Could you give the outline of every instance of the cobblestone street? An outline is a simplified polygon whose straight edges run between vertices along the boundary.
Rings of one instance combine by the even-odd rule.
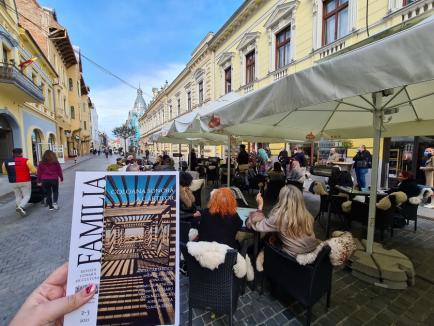
[[[41,205],[30,205],[28,209],[29,215],[23,218],[16,215],[14,197],[8,196],[9,200],[0,204],[0,316],[0,325],[6,325],[15,313],[29,293],[57,267],[68,259],[75,171],[83,171],[102,170],[115,159],[114,155],[107,160],[102,156],[97,156],[68,169],[64,174],[65,178],[64,183],[60,184],[59,194],[59,203],[60,209],[56,211],[50,211]]]

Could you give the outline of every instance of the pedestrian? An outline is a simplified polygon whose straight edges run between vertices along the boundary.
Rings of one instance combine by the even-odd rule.
[[[425,166],[419,168],[425,172],[425,179],[426,179],[425,183],[428,187],[433,188],[434,186],[434,148],[430,147],[429,147],[425,149],[424,154],[425,159],[426,157]],[[424,207],[429,208],[434,208],[434,197],[431,198],[431,203],[424,206]]]
[[[266,174],[267,169],[267,165],[269,158],[267,153],[263,146],[259,144],[258,147],[257,159],[258,159],[257,165],[258,167],[258,173],[264,175]]]
[[[106,148],[104,151],[104,152],[106,159],[108,159],[109,153],[108,149]]]
[[[332,164],[340,161],[341,156],[338,152],[337,154],[336,148],[331,148],[329,154],[329,156],[327,160],[327,164]]]
[[[294,152],[293,159],[299,162],[300,166],[303,168],[307,167],[307,160],[303,149],[298,147],[295,147]]]
[[[282,149],[278,155],[278,160],[280,163],[283,169],[285,176],[287,173],[287,166],[289,163],[289,155],[287,150],[285,149],[287,148],[282,148]]]
[[[372,161],[372,157],[369,151],[367,150],[365,145],[361,145],[358,150],[357,154],[356,155],[353,159],[354,163],[354,167],[356,175],[357,183],[360,190],[365,189],[366,187],[366,181],[365,179],[366,175],[371,167]]]
[[[191,171],[195,171],[197,166],[197,157],[195,151],[195,149],[193,148],[191,149],[190,158],[190,169]]]
[[[98,156],[100,156],[101,152],[101,150],[99,148],[98,150],[97,153],[98,151]]]
[[[23,152],[22,148],[14,148],[12,152],[13,158],[5,160],[2,166],[2,171],[4,175],[8,175],[9,184],[11,183],[15,194],[16,200],[16,212],[22,216],[26,215],[25,207],[30,199],[31,195],[31,180],[30,173],[36,173],[36,169],[33,165],[31,161],[23,156]]]
[[[43,155],[42,160],[38,166],[37,173],[37,181],[39,185],[42,185],[46,198],[46,202],[48,206],[50,211],[58,208],[58,201],[59,179],[63,183],[63,176],[62,169],[58,161],[55,153],[50,150],[46,150]]]

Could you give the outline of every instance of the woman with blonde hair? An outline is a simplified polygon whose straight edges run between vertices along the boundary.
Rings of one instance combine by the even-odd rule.
[[[261,232],[276,232],[282,243],[282,249],[287,253],[292,256],[310,252],[316,248],[319,242],[315,237],[314,230],[314,219],[306,207],[302,192],[294,186],[289,185],[282,188],[279,194],[279,200],[270,213],[267,219],[262,212],[263,204],[263,200],[260,192],[256,198],[258,206],[258,211],[250,215],[247,225],[256,231]]]
[[[210,242],[215,241],[219,243],[225,244],[237,250],[239,246],[235,238],[243,223],[237,213],[237,202],[234,194],[230,188],[220,188],[212,191],[210,199],[208,204],[208,208],[202,212],[199,228],[199,241],[206,241]]]

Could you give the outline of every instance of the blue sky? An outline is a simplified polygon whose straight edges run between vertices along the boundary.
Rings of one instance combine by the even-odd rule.
[[[40,0],[41,5],[54,8],[60,23],[67,28],[73,43],[79,46],[84,54],[123,78],[134,85],[141,84],[145,94],[145,101],[149,101],[152,87],[160,87],[166,80],[171,81],[183,68],[188,61],[193,50],[209,31],[216,32],[241,4],[244,0],[73,0]],[[96,106],[99,117],[100,130],[110,131],[125,120],[136,96],[136,91],[105,74],[83,59],[85,81],[91,89],[91,97]]]

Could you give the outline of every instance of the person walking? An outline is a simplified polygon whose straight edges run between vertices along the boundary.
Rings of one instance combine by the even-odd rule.
[[[39,185],[42,185],[44,192],[46,196],[46,202],[48,206],[50,211],[58,208],[58,198],[59,178],[62,183],[63,181],[63,175],[61,167],[54,152],[50,150],[46,150],[43,155],[42,160],[38,165],[37,174],[37,181]]]
[[[356,155],[353,159],[355,172],[359,189],[361,190],[366,188],[366,181],[365,179],[366,175],[371,167],[372,159],[370,152],[366,150],[366,146],[365,145],[361,145]]]
[[[2,169],[3,174],[8,176],[9,183],[11,183],[15,194],[16,200],[16,212],[22,216],[26,215],[25,207],[30,199],[31,195],[31,180],[30,173],[36,173],[36,169],[33,165],[31,161],[23,156],[23,152],[22,148],[14,148],[12,152],[14,157],[3,162]]]

